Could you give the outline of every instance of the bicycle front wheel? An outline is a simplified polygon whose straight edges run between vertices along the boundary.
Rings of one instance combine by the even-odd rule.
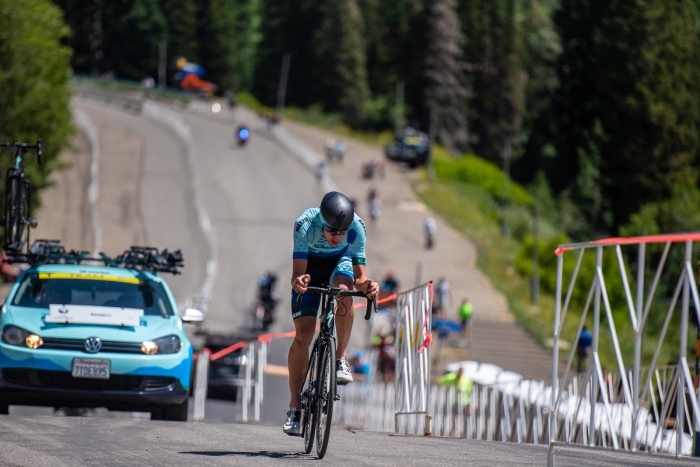
[[[318,386],[319,390],[317,409],[317,428],[316,432],[317,438],[317,454],[319,458],[323,458],[327,450],[331,427],[333,411],[333,407],[336,394],[336,351],[333,340],[329,340],[326,345],[322,355]]]

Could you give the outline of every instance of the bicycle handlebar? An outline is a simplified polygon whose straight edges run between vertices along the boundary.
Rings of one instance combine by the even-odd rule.
[[[346,296],[367,298],[363,292],[357,291],[350,291],[332,287],[318,287],[308,286],[306,288],[308,292],[318,293],[324,295],[329,295],[333,297],[342,297]],[[365,316],[365,320],[370,320],[372,308],[373,306],[376,313],[377,308],[376,303],[376,296],[367,300],[367,306]],[[298,293],[295,305],[293,312],[294,314],[300,309],[302,293]]]
[[[26,143],[15,142],[13,143],[0,143],[0,148],[7,147],[17,148],[19,151],[25,152],[30,149],[37,149],[37,157],[38,165],[42,166],[42,159],[41,161],[42,151],[42,143],[41,138],[37,138],[37,144],[33,145]]]

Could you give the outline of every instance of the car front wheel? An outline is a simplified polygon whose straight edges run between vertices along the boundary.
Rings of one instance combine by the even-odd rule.
[[[179,421],[187,422],[188,414],[188,405],[189,399],[187,399],[181,404],[166,406],[161,409],[160,420]]]

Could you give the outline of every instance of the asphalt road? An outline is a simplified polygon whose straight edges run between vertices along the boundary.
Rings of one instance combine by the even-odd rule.
[[[235,466],[306,465],[315,459],[315,449],[310,456],[303,454],[302,438],[285,436],[277,428],[252,425],[205,423],[201,424],[96,418],[62,417],[42,417],[20,418],[8,417],[0,425],[0,464],[11,466],[50,465],[54,467],[73,466],[133,466],[137,465],[170,467],[183,466]],[[535,445],[417,437],[398,437],[369,432],[353,432],[337,428],[332,433],[328,451],[322,463],[329,466],[383,466],[392,465],[413,466],[438,465],[502,466],[546,466],[548,447]],[[670,466],[698,464],[693,460],[614,453],[593,452],[566,448],[557,452],[556,466]]]

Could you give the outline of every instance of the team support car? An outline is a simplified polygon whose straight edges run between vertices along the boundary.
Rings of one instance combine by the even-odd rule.
[[[401,162],[406,162],[412,169],[419,165],[426,164],[430,156],[431,149],[429,140],[426,134],[411,127],[406,127],[402,132],[398,133],[396,138],[386,149],[386,157],[391,160]]]
[[[173,296],[166,283],[156,272],[167,270],[176,273],[175,263],[182,263],[181,256],[160,256],[155,249],[132,247],[132,251],[113,260],[103,255],[105,266],[80,265],[83,258],[69,260],[76,264],[43,264],[39,259],[16,280],[0,311],[0,413],[7,414],[9,405],[34,405],[60,407],[105,407],[111,410],[150,411],[152,419],[186,421],[193,352],[193,348],[183,329],[183,322],[203,321],[202,311],[188,309],[180,316]]]

